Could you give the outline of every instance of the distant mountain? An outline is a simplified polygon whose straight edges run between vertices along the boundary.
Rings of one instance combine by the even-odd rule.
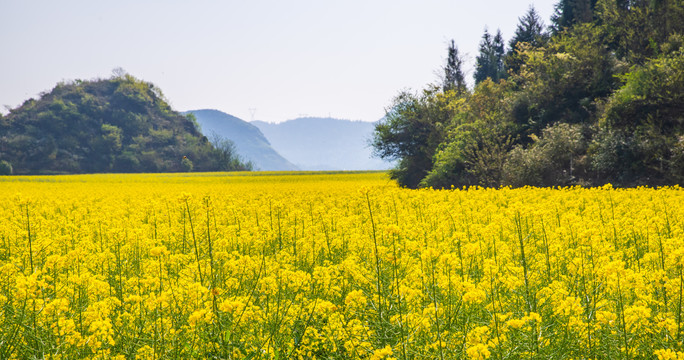
[[[254,120],[252,124],[259,128],[269,141],[273,148],[303,170],[383,170],[391,168],[393,164],[371,157],[371,149],[368,145],[368,141],[371,137],[374,129],[374,124],[369,122],[344,120],[329,118],[318,118],[309,117],[290,120],[277,124]]]
[[[246,160],[253,162],[256,170],[298,170],[298,168],[273,149],[267,139],[257,127],[243,120],[223,112],[216,110],[202,109],[204,110],[192,110],[184,113],[191,113],[195,116],[203,134],[211,140],[214,133],[224,138],[231,140],[235,144],[238,154]]]
[[[191,119],[173,110],[163,97],[160,89],[150,83],[139,80],[127,73],[113,78],[88,81],[59,82],[51,91],[41,94],[40,99],[29,99],[5,116],[0,116],[0,163],[13,170],[14,174],[48,174],[126,172],[157,172],[233,170],[245,168],[213,147],[206,138],[200,133]]]

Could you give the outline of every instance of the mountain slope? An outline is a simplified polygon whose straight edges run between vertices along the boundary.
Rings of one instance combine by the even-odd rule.
[[[276,124],[257,121],[251,123],[259,128],[269,141],[274,149],[287,158],[303,170],[383,170],[391,168],[393,164],[371,157],[371,149],[367,143],[374,129],[374,124],[369,122],[344,120],[329,118],[299,118]]]
[[[202,171],[221,170],[222,166],[217,161],[216,150],[198,130],[192,120],[171,109],[159,89],[152,84],[139,80],[127,74],[106,79],[60,83],[49,92],[43,93],[38,100],[30,99],[4,117],[0,118],[0,160],[9,162],[17,174],[97,173],[102,172],[165,172],[197,170]]]
[[[212,140],[213,133],[230,140],[235,144],[237,152],[245,159],[253,162],[256,169],[269,171],[274,170],[297,170],[297,167],[291,163],[272,148],[268,140],[257,127],[243,120],[223,112],[216,110],[204,109],[202,110],[192,110],[184,113],[192,113],[195,117],[204,135]]]

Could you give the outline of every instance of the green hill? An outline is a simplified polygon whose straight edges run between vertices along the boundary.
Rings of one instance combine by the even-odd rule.
[[[199,131],[194,120],[171,109],[160,89],[151,84],[126,74],[108,79],[59,83],[50,92],[42,94],[39,99],[29,99],[0,119],[0,161],[10,163],[15,174],[49,174],[72,173],[128,172],[156,172],[238,170],[245,167],[230,168],[220,150],[215,149]]]
[[[254,165],[256,169],[268,171],[282,171],[298,170],[298,168],[274,150],[269,142],[259,129],[255,126],[243,120],[223,112],[216,110],[205,109],[201,110],[192,110],[184,113],[190,113],[194,115],[204,135],[211,139],[216,135],[229,140],[235,144],[237,152],[246,160],[251,161]]]

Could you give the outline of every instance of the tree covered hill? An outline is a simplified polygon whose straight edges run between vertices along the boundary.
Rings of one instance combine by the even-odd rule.
[[[171,109],[160,89],[152,84],[139,80],[128,74],[121,74],[108,79],[59,83],[49,92],[41,94],[39,99],[29,99],[0,119],[0,160],[7,168],[10,164],[15,174],[52,174],[118,172],[166,172],[189,171],[239,170],[249,168],[232,158],[235,154],[214,147],[199,131],[193,119]]]
[[[390,173],[401,185],[409,187],[513,186],[600,185],[607,183],[623,186],[684,184],[684,1],[616,0],[559,0],[549,28],[545,27],[533,7],[521,18],[506,50],[502,33],[493,36],[485,30],[476,61],[475,88],[469,89],[462,85],[461,63],[454,43],[450,48],[443,83],[430,85],[421,92],[402,92],[394,99],[384,120],[376,126],[373,141],[375,154],[382,158],[398,160],[398,166]]]
[[[298,168],[272,148],[270,143],[261,131],[255,126],[241,119],[221,111],[208,109],[201,110],[193,110],[185,112],[194,115],[200,127],[200,131],[213,142],[216,136],[233,142],[238,153],[247,160],[253,163],[256,169],[267,171],[287,171],[298,170]]]

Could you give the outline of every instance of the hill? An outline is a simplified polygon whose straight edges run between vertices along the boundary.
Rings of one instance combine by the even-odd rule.
[[[244,164],[236,163],[231,155],[217,149],[199,132],[197,124],[191,119],[171,109],[160,89],[149,83],[139,80],[128,74],[123,74],[107,79],[59,83],[50,92],[41,94],[40,99],[30,99],[0,119],[0,163],[11,166],[16,174],[49,174],[123,172],[156,172],[234,170],[245,169]]]
[[[371,157],[371,149],[367,143],[374,129],[374,124],[369,122],[344,120],[331,118],[320,118],[309,117],[290,120],[277,124],[260,121],[255,121],[251,123],[259,128],[269,141],[274,149],[303,170],[382,170],[391,168],[391,163],[377,159]]]
[[[223,112],[216,110],[202,109],[204,110],[193,110],[185,112],[184,114],[192,113],[200,126],[200,131],[211,140],[213,135],[216,134],[223,138],[230,140],[234,143],[237,151],[244,159],[250,161],[254,164],[256,169],[269,171],[288,170],[299,170],[296,166],[283,157],[271,147],[271,145],[267,139],[257,127],[243,120]]]
[[[662,186],[684,184],[684,11],[684,1],[612,1],[559,0],[548,33],[532,6],[520,21],[506,51],[501,33],[493,37],[485,29],[476,60],[475,87],[468,90],[463,81],[462,63],[453,40],[447,50],[448,59],[441,84],[429,84],[421,91],[400,91],[387,108],[387,115],[375,128],[373,143],[376,153],[384,158],[398,160],[398,166],[389,175],[402,186],[444,188],[471,186],[499,187],[548,186]]]

